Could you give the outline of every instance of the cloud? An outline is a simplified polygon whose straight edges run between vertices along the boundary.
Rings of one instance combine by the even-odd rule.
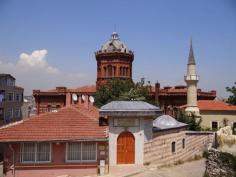
[[[42,68],[45,69],[46,72],[50,74],[57,74],[59,73],[59,69],[56,68],[51,66],[47,63],[46,58],[48,53],[46,49],[42,49],[44,50],[36,50],[34,51],[30,54],[24,53],[20,54],[20,60],[19,58],[18,64],[23,66],[26,67]]]
[[[58,68],[50,65],[47,60],[48,51],[45,49],[40,50],[36,50],[29,54],[25,53],[21,53],[18,60],[14,63],[0,61],[0,69],[1,73],[8,73],[13,75],[16,79],[18,85],[24,87],[25,91],[25,95],[31,95],[33,89],[46,89],[53,88],[56,86],[60,86],[77,87],[83,84],[88,84],[92,80],[87,73],[67,73],[62,71]]]

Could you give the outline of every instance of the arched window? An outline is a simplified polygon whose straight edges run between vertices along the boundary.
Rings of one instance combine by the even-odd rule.
[[[124,68],[120,67],[120,76],[123,76],[123,69]]]
[[[182,139],[182,147],[184,150],[185,146],[185,139]]]
[[[104,74],[103,72],[105,78],[106,76],[107,78],[107,70],[105,66],[104,68]]]
[[[108,67],[108,77],[112,77],[112,66],[110,64]]]
[[[126,67],[126,75],[128,78],[128,67]]]
[[[115,78],[116,74],[116,66],[114,66],[113,69],[113,75]]]
[[[176,143],[174,142],[172,142],[172,146],[171,147],[172,153],[175,153],[176,149]]]

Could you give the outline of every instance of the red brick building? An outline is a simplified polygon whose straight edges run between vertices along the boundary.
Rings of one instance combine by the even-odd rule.
[[[2,143],[4,143],[4,171],[6,177],[11,177],[15,176],[20,177],[43,177],[41,176],[52,177],[68,174],[75,176],[82,175],[80,176],[97,174],[97,170],[100,160],[104,160],[107,165],[108,159],[107,153],[108,145],[107,126],[99,126],[98,118],[99,114],[98,109],[92,106],[88,109],[83,106],[70,106],[62,108],[56,112],[44,113],[0,128],[0,138]]]
[[[96,83],[97,87],[98,87],[110,80],[115,78],[118,79],[132,79],[132,63],[134,59],[134,55],[132,51],[128,49],[126,45],[120,40],[118,34],[115,32],[113,32],[110,40],[105,43],[100,50],[95,53],[96,58],[97,62],[97,79]]]
[[[34,90],[32,95],[35,97],[37,109],[38,114],[41,113],[55,110],[66,105],[81,103],[85,103],[89,102],[89,97],[95,95],[97,88],[103,84],[106,84],[109,80],[114,79],[132,79],[132,63],[134,59],[134,55],[133,51],[129,50],[127,46],[120,40],[118,34],[115,32],[113,32],[110,39],[103,45],[101,49],[96,52],[95,53],[97,64],[97,74],[96,85],[86,86],[75,89],[70,89],[63,87],[58,87],[55,89],[46,91]],[[175,114],[175,108],[179,106],[187,104],[187,90],[186,86],[176,86],[172,87],[166,86],[161,88],[159,82],[149,91],[153,99],[154,100],[159,103],[160,108],[165,112],[163,113],[168,113],[174,116]],[[205,92],[198,88],[198,93],[197,98],[203,100],[213,100],[216,96],[216,91]],[[77,95],[77,101],[73,100],[72,97],[74,94]],[[86,106],[87,104],[83,104]]]
[[[156,102],[158,103],[161,109],[162,110],[163,110],[165,114],[169,114],[173,116],[176,116],[178,107],[187,104],[187,88],[185,85],[181,85],[172,87],[168,86],[164,86],[163,88],[160,87],[160,83],[156,83],[154,88],[153,86],[152,89],[151,93],[153,97],[155,97]],[[200,89],[198,89],[197,92],[197,99],[200,100],[214,100],[216,97],[216,91],[214,90],[207,92]]]
[[[88,107],[91,100],[89,98],[95,94],[96,92],[96,88],[95,84],[90,86],[85,86],[74,89],[69,89],[65,87],[56,87],[56,89],[54,89],[46,91],[37,90],[33,90],[33,95],[35,98],[37,113],[38,114],[40,114],[46,112],[50,112],[55,111],[62,107],[71,105],[80,104],[86,106],[84,107]],[[76,99],[73,99],[73,94]]]

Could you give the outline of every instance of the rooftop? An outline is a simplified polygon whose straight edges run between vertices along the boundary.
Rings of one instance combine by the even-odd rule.
[[[71,106],[59,109],[58,112],[52,112],[34,116],[24,120],[1,127],[0,128],[0,141],[3,142],[33,141],[52,141],[85,140],[92,140],[107,139],[107,128],[103,126],[99,126],[98,115],[98,111],[95,107],[91,107],[88,109],[80,107],[75,107]]]
[[[105,105],[100,108],[100,115],[103,116],[116,116],[114,115],[121,116],[132,116],[130,115],[137,116],[155,116],[161,113],[160,108],[150,104],[146,102],[140,101],[113,101]]]
[[[80,94],[84,93],[93,94],[96,92],[96,86],[94,85],[86,85],[81,87],[75,88],[69,88],[62,86],[54,88],[56,89],[42,90],[33,90],[33,95],[51,95],[66,94],[66,92],[77,93],[82,93]]]
[[[163,115],[161,116],[156,118],[153,122],[153,126],[154,130],[161,130],[170,129],[177,128],[186,127],[187,125],[187,124],[177,121],[176,119],[168,115]]]
[[[132,53],[132,51],[128,49],[128,47],[124,44],[125,43],[121,41],[117,32],[113,32],[111,36],[110,40],[107,41],[102,47],[100,51],[100,52],[104,53],[117,52],[128,53]]]
[[[210,100],[199,100],[197,103],[200,110],[201,112],[201,110],[204,111],[202,110],[217,111],[236,111],[236,106],[226,103],[222,101]]]

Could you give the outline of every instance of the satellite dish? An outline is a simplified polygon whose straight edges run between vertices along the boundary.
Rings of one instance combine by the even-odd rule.
[[[94,103],[94,98],[95,97],[91,96],[90,95],[89,100],[91,103]]]
[[[81,95],[83,96],[81,97],[84,102],[85,100],[85,95]]]
[[[73,101],[77,101],[78,99],[77,95],[76,94],[72,94],[72,97]]]

